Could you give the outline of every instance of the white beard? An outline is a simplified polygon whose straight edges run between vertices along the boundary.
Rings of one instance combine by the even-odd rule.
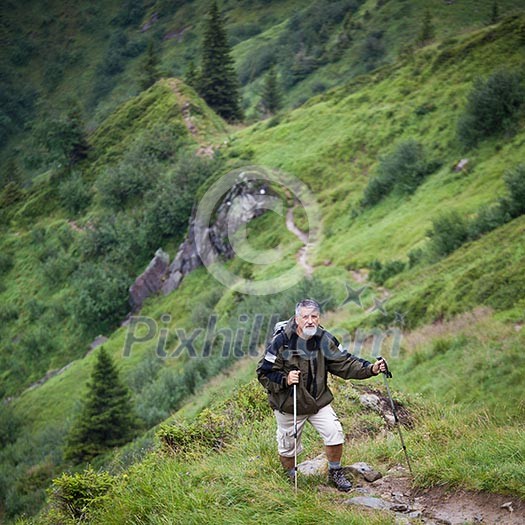
[[[305,327],[302,331],[304,335],[308,337],[309,338],[315,335],[317,330],[317,328],[315,327]]]

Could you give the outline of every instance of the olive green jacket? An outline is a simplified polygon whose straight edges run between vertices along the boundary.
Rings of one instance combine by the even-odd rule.
[[[290,370],[300,369],[300,379],[297,390],[297,413],[301,415],[314,414],[333,400],[333,395],[327,384],[328,372],[345,379],[365,379],[375,375],[372,371],[372,364],[345,351],[334,336],[320,327],[312,338],[305,340],[297,336],[295,319],[291,318],[283,329],[274,335],[257,367],[258,380],[266,389],[271,407],[284,413],[293,413],[293,387],[287,385],[287,376]]]

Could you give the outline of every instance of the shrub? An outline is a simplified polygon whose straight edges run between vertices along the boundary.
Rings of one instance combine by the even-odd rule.
[[[458,248],[468,240],[468,222],[458,211],[453,210],[443,213],[432,221],[432,228],[428,233],[431,243],[431,249],[434,255],[440,258],[448,255]]]
[[[33,364],[39,360],[48,361],[57,349],[57,345],[50,330],[40,325],[35,325],[30,328],[25,330],[18,343],[19,351]],[[38,306],[42,308],[41,312],[43,313],[43,305],[41,304]],[[31,305],[29,301],[25,305]],[[33,323],[36,319],[32,319]]]
[[[494,73],[486,80],[477,79],[468,97],[466,106],[463,114],[460,118],[458,124],[458,135],[461,141],[468,147],[473,147],[482,139],[499,132],[509,130],[518,117],[518,113],[525,100],[525,93],[520,73],[502,70]]]
[[[40,162],[48,165],[52,163],[74,163],[86,157],[88,148],[87,137],[85,132],[83,119],[78,102],[70,101],[65,109],[61,111],[54,111],[46,115],[36,123],[33,129],[33,137],[36,146],[40,148]]]
[[[12,254],[8,252],[4,251],[0,251],[0,277],[4,276],[6,274],[13,268],[14,264],[14,260]]]
[[[476,217],[469,222],[468,229],[468,238],[474,240],[504,224],[509,218],[509,216],[505,209],[505,206],[501,203],[489,206],[481,207]]]
[[[3,71],[1,76],[0,97],[0,148],[4,145],[11,134],[21,128],[33,114],[35,105],[38,99],[38,95],[30,86],[27,82],[23,84],[13,82],[10,77],[15,75],[9,74],[4,65],[2,67]]]
[[[521,164],[506,172],[504,176],[504,180],[509,194],[502,204],[507,212],[510,214],[510,217],[515,218],[525,213],[525,164]]]
[[[20,35],[16,37],[12,47],[12,50],[9,57],[12,64],[16,66],[23,66],[27,65],[30,60],[37,50],[31,39],[24,36]]]
[[[178,422],[162,425],[157,434],[164,449],[172,453],[185,453],[194,451],[197,446],[205,449],[220,450],[225,442],[232,437],[240,426],[262,420],[271,413],[265,392],[256,381],[252,381],[235,389],[230,398],[216,406],[202,411],[192,422]]]
[[[97,179],[96,184],[96,188],[99,199],[103,206],[113,209],[122,209],[134,197],[140,197],[150,187],[151,182],[140,166],[134,165],[130,163],[121,163],[116,167],[110,167],[104,170]]]
[[[73,172],[69,178],[60,183],[58,192],[61,205],[69,212],[74,215],[78,215],[85,211],[90,204],[91,196],[91,191],[88,185],[84,181],[80,173]]]
[[[142,0],[124,0],[116,16],[111,21],[112,24],[120,26],[120,27],[135,26],[141,22],[144,16],[145,12],[144,4]]]
[[[113,209],[123,208],[134,198],[138,198],[153,186],[161,168],[160,162],[172,158],[181,144],[180,130],[176,126],[165,124],[161,124],[143,132],[132,142],[119,163],[114,167],[109,167],[99,175],[96,185],[100,200],[103,205]]]
[[[145,198],[146,203],[143,222],[149,234],[158,241],[168,236],[181,236],[186,230],[188,222],[195,199],[196,191],[203,182],[210,177],[216,168],[215,162],[188,155],[180,157],[173,169],[159,177],[156,183],[147,194]]]
[[[191,393],[187,390],[185,383],[185,377],[170,368],[163,368],[154,372],[154,376],[150,378],[150,382],[144,386],[139,395],[137,395],[135,404],[138,417],[144,422],[147,428],[151,428],[154,425],[164,420],[175,410],[180,406],[182,400]],[[152,366],[156,367],[163,363],[160,357],[151,357],[157,362]]]
[[[123,271],[127,271],[131,274],[135,274],[146,262],[151,255],[153,248],[159,248],[155,245],[157,237],[152,238],[146,225],[139,218],[125,214],[120,214],[116,216],[110,215],[102,216],[92,229],[88,230],[81,248],[82,254],[85,259],[102,259],[105,263],[114,264]]]
[[[424,248],[414,248],[414,249],[410,251],[407,255],[408,255],[408,268],[412,268],[418,264],[422,260],[425,253],[423,249]]]
[[[377,203],[395,188],[404,193],[413,193],[428,174],[436,170],[439,165],[439,162],[429,162],[426,160],[422,145],[413,139],[410,139],[399,144],[393,152],[382,158],[377,170],[377,175],[371,179],[365,189],[363,198],[361,202],[362,206],[371,206]]]
[[[371,267],[369,278],[375,282],[379,284],[384,284],[389,278],[402,272],[406,268],[406,264],[402,261],[396,260],[389,261],[383,264],[379,261],[376,260],[370,265]]]
[[[10,322],[18,319],[19,315],[19,310],[15,305],[2,303],[0,306],[0,321],[2,324]]]
[[[22,424],[21,420],[14,410],[8,404],[0,403],[0,446],[3,450],[8,444],[14,443],[17,439]]]
[[[199,447],[217,450],[221,448],[226,438],[230,435],[232,422],[222,414],[215,413],[209,409],[205,409],[191,423],[181,422],[177,422],[173,424],[165,424],[160,427],[157,436],[159,438],[164,449],[174,454],[192,452]]]
[[[229,400],[225,403],[224,412],[234,421],[239,425],[263,420],[271,413],[267,400],[267,396],[265,391],[255,379],[249,382],[236,388]]]
[[[370,71],[376,68],[380,63],[384,56],[386,51],[383,39],[383,31],[377,31],[367,35],[361,47],[359,57],[360,61],[364,63],[366,71]]]
[[[384,175],[383,176],[377,175],[371,179],[365,189],[363,198],[361,202],[361,206],[367,207],[375,205],[391,192],[396,182],[391,178]]]
[[[69,519],[77,520],[75,522],[87,520],[91,512],[95,509],[105,500],[105,496],[114,483],[114,479],[108,472],[97,472],[90,467],[82,472],[73,474],[64,473],[60,477],[53,480],[53,484],[49,492],[50,506],[51,508],[48,516],[51,522],[57,524]]]
[[[89,329],[100,332],[106,331],[124,317],[128,310],[128,295],[129,279],[120,268],[114,265],[102,264],[84,263],[75,274],[73,280],[74,297],[71,304],[72,311],[78,323]]]
[[[48,258],[42,265],[42,273],[46,282],[51,286],[55,286],[65,282],[77,267],[77,260],[74,256],[63,251],[61,251],[54,256]]]
[[[152,161],[159,161],[168,160],[174,157],[180,147],[184,143],[186,135],[184,131],[179,126],[166,123],[161,123],[154,126],[150,129],[145,130],[134,139],[124,157],[124,161],[132,163],[138,163],[145,167]]]

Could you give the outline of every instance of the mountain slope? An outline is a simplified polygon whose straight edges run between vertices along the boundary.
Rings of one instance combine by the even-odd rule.
[[[63,310],[66,298],[76,295],[68,272],[50,264],[44,282],[42,265],[61,249],[76,259],[92,233],[99,233],[100,251],[89,264],[125,264],[128,285],[160,245],[173,255],[183,236],[194,199],[230,169],[257,164],[286,171],[310,186],[321,211],[324,231],[309,260],[314,266],[314,277],[271,297],[251,297],[221,286],[203,267],[186,277],[180,289],[168,296],[150,298],[140,313],[156,322],[156,334],[123,356],[129,325],[112,330],[128,309],[116,310],[105,347],[117,360],[144,418],[145,438],[121,452],[125,466],[154,444],[151,429],[215,374],[238,362],[238,356],[192,359],[187,348],[177,357],[159,360],[160,328],[165,330],[170,355],[199,328],[195,343],[200,356],[205,329],[213,316],[232,337],[244,334],[242,354],[248,353],[247,332],[257,314],[263,315],[263,331],[272,327],[272,316],[289,317],[295,301],[308,294],[326,303],[326,326],[341,331],[351,349],[359,338],[356,330],[407,328],[396,360],[391,338],[383,346],[394,367],[397,393],[419,420],[417,427],[408,431],[407,441],[417,467],[417,486],[440,485],[511,493],[523,498],[520,419],[523,415],[521,354],[524,292],[523,217],[518,217],[437,261],[423,258],[380,285],[365,279],[375,260],[407,259],[411,251],[428,246],[427,230],[442,210],[455,208],[462,217],[474,217],[482,204],[494,203],[508,191],[501,175],[522,162],[524,145],[523,116],[518,114],[513,130],[484,139],[475,147],[465,147],[457,137],[457,124],[476,76],[486,78],[499,68],[517,72],[523,66],[523,18],[512,17],[498,24],[414,51],[401,60],[315,98],[296,109],[239,131],[224,125],[179,80],[164,80],[119,108],[90,136],[92,151],[80,169],[91,200],[79,215],[71,214],[57,198],[57,182],[68,174],[53,171],[41,177],[24,202],[13,207],[15,214],[1,242],[13,258],[4,275],[2,329],[8,352],[2,351],[4,380],[17,373],[16,387],[28,384],[28,374],[12,360],[21,341],[36,378],[50,366],[76,359],[68,369],[12,401],[2,414],[3,420],[18,420],[3,444],[1,489],[8,515],[38,511],[49,479],[61,473],[63,440],[82,395],[94,356],[82,357],[94,332],[82,335]],[[213,504],[227,506],[241,523],[264,513],[257,502],[276,497],[268,522],[286,509],[286,519],[307,523],[312,513],[370,522],[341,507],[330,509],[331,495],[316,494],[315,483],[308,484],[296,510],[288,509],[291,500],[275,458],[271,418],[264,418],[253,428],[248,425],[239,429],[239,443],[216,456],[206,450],[203,457],[168,460],[163,455],[149,455],[126,476],[117,477],[115,492],[95,522],[124,522],[137,512],[146,520],[173,520],[184,498],[194,502],[189,514],[197,523]],[[222,147],[193,187],[183,223],[150,245],[134,242],[143,235],[142,207],[153,197],[145,188],[115,204],[104,200],[103,186],[120,170],[128,176],[145,149],[164,144],[166,124],[175,133],[167,135],[169,157],[156,159],[148,182],[167,177],[200,173],[201,167],[184,172],[179,162],[192,156],[202,142]],[[392,193],[371,207],[360,206],[365,188],[400,142],[412,138],[421,144],[427,161],[435,167],[412,194]],[[286,230],[284,214],[268,213],[249,224],[246,239],[258,248],[269,250],[281,245],[280,259],[269,265],[253,265],[239,257],[224,264],[231,271],[261,281],[294,265],[301,243]],[[402,461],[398,442],[375,416],[355,408],[356,392],[339,385],[345,427],[368,428],[381,436],[349,443],[346,459],[366,458],[386,468]],[[247,382],[255,363],[251,361],[237,374],[233,366],[228,385]],[[194,136],[187,126],[182,109],[188,98],[199,130]],[[223,394],[209,394],[196,408],[187,408],[190,421],[206,405],[212,406]],[[347,298],[349,289],[366,285],[361,308]],[[151,496],[152,477],[176,480]],[[186,188],[178,179],[168,178],[169,185],[155,188],[155,196],[165,196],[165,188]],[[121,237],[106,237],[113,217],[118,217]],[[371,331],[362,350],[364,357],[373,356]],[[303,213],[296,208],[295,223],[308,230]],[[319,444],[313,434],[306,441],[313,456]],[[460,158],[469,158],[467,170],[454,171]],[[453,316],[484,306],[483,315]],[[384,316],[374,301],[387,299]],[[376,523],[391,523],[391,517],[379,516]],[[145,116],[139,127],[133,111]],[[219,355],[223,340],[218,336],[215,349]],[[112,458],[101,458],[98,465],[111,464]],[[90,328],[100,328],[108,313]],[[95,282],[80,274],[77,281]],[[186,480],[184,472],[197,472]],[[127,284],[122,294],[127,301]]]

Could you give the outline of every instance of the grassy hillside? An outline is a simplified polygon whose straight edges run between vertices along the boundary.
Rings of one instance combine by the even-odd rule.
[[[253,378],[254,361],[248,359],[229,378],[205,389],[180,412],[171,417],[165,429],[188,428],[200,412],[198,423],[201,432],[189,449],[182,449],[176,454],[161,446],[157,437],[157,447],[145,460],[114,476],[105,499],[93,504],[88,512],[89,523],[177,522],[183,513],[185,523],[249,523],[255,520],[265,523],[315,523],[320,518],[346,523],[395,523],[394,518],[385,512],[366,513],[349,508],[343,501],[348,497],[329,490],[319,490],[323,477],[300,478],[300,490],[297,497],[284,477],[275,452],[273,416],[269,413],[263,393]],[[516,397],[523,375],[523,359],[520,352],[523,336],[504,324],[493,320],[490,311],[480,310],[436,327],[407,334],[403,362],[391,361],[395,376],[391,383],[395,398],[401,400],[415,421],[414,427],[403,431],[415,473],[414,484],[421,487],[445,484],[449,487],[499,492],[523,498],[523,432],[519,424],[525,405],[523,396]],[[335,381],[332,386],[336,394],[336,407],[348,436],[344,459],[346,463],[365,460],[384,472],[403,460],[397,434],[387,431],[383,418],[359,406],[360,382]],[[313,457],[322,451],[317,434],[308,426],[305,432],[306,457]],[[48,516],[51,522],[68,514],[55,496],[53,510]],[[217,452],[207,438],[220,435],[224,445]],[[68,494],[68,483],[56,485],[57,494]],[[382,390],[381,380],[368,381],[370,387]]]
[[[90,129],[97,127],[118,105],[139,93],[147,45],[153,42],[159,61],[159,74],[164,77],[182,77],[193,63],[198,66],[204,16],[208,7],[208,0],[169,2],[162,0],[147,3],[140,0],[124,0],[108,2],[101,6],[80,2],[60,2],[52,0],[44,4],[34,1],[24,3],[4,2],[1,8],[3,45],[0,51],[3,75],[1,144],[8,146],[1,151],[3,163],[13,154],[33,176],[34,169],[28,167],[26,138],[31,127],[50,111],[62,111],[65,100],[78,100]],[[243,105],[250,120],[257,120],[263,80],[273,62],[277,65],[285,108],[296,107],[314,95],[396,59],[419,45],[418,39],[426,9],[430,12],[435,42],[491,23],[493,2],[462,1],[448,4],[422,0],[412,2],[347,0],[319,2],[274,1],[260,0],[255,2],[219,2],[226,24],[243,92]],[[499,18],[515,12],[522,6],[519,0],[498,0]]]
[[[525,295],[523,233],[524,217],[509,214],[482,235],[465,235],[456,249],[446,254],[436,252],[436,238],[428,234],[442,214],[454,209],[469,230],[486,206],[510,206],[511,196],[506,174],[520,166],[524,157],[523,104],[501,129],[468,145],[457,130],[479,76],[484,82],[500,70],[521,75],[524,59],[524,17],[514,16],[487,27],[481,7],[467,20],[458,13],[447,18],[447,8],[461,10],[456,3],[440,6],[443,15],[435,19],[438,38],[427,46],[404,50],[401,58],[313,98],[301,106],[245,128],[225,125],[180,79],[166,79],[114,108],[109,102],[88,138],[88,154],[71,170],[52,162],[29,186],[2,195],[9,203],[2,208],[1,269],[2,396],[16,395],[1,411],[1,477],[2,511],[8,517],[39,511],[50,479],[69,467],[62,458],[63,442],[84,394],[95,354],[85,355],[92,338],[102,332],[110,337],[104,346],[116,360],[141,418],[143,436],[119,453],[98,459],[94,467],[108,467],[115,476],[108,500],[90,515],[94,523],[172,522],[183,507],[192,523],[260,520],[309,523],[312,515],[350,523],[391,523],[391,518],[349,512],[332,493],[317,492],[316,481],[306,483],[294,504],[275,458],[273,427],[258,386],[246,386],[255,370],[255,359],[242,359],[249,351],[246,337],[237,352],[221,357],[222,339],[217,336],[212,358],[192,358],[187,351],[173,357],[184,337],[202,328],[194,343],[200,351],[211,315],[234,336],[247,331],[258,313],[264,319],[259,344],[273,319],[289,317],[296,300],[311,295],[325,302],[325,325],[356,339],[358,330],[404,329],[399,356],[391,355],[395,390],[418,423],[408,431],[407,444],[414,459],[417,486],[443,485],[523,496],[523,434],[519,425],[525,405],[519,386],[523,383],[522,332]],[[232,168],[254,164],[283,170],[304,181],[313,192],[321,210],[323,232],[310,257],[315,276],[271,297],[248,296],[222,286],[204,268],[193,272],[173,295],[149,298],[141,312],[169,332],[166,346],[159,349],[159,333],[123,356],[129,326],[118,326],[128,310],[126,289],[160,245],[173,256],[185,233],[195,196]],[[345,460],[366,459],[385,469],[402,461],[399,444],[379,418],[358,408],[353,387],[337,383],[339,411],[349,435],[368,427],[368,435],[348,442]],[[202,421],[210,407],[220,414],[225,405],[240,417],[238,427],[228,417],[218,426],[234,438],[216,455],[205,443],[196,453],[170,457],[161,451],[147,452],[159,443],[152,429],[178,409],[177,421]],[[295,265],[301,242],[286,229],[284,216],[270,212],[249,224],[248,239],[259,249],[281,248],[279,261],[271,265],[255,265],[238,258],[224,264],[232,272],[261,281]],[[416,143],[423,176],[409,193],[396,186],[371,206],[362,203],[372,180],[391,168],[408,142]],[[240,39],[234,50],[238,61],[259,49],[256,38],[276,39],[293,31],[270,17],[261,22],[265,31]],[[355,4],[363,27],[407,5],[393,1]],[[234,386],[241,386],[255,408],[253,424],[242,419]],[[263,20],[266,2],[259,13],[232,7],[228,14],[240,35],[245,16]],[[45,372],[72,362],[71,366],[36,389],[21,391]],[[348,288],[364,286],[362,309],[347,300]],[[397,30],[386,61],[393,61],[405,38]],[[211,145],[219,150],[211,160],[195,156],[198,147]],[[307,448],[312,456],[321,450],[315,434],[307,435]],[[397,270],[378,278],[378,267],[399,261]],[[54,523],[66,518],[57,510],[36,521]],[[302,95],[299,84],[287,92],[288,105]],[[282,20],[298,7],[293,3],[281,3]],[[299,208],[294,219],[304,230],[310,228]],[[187,405],[188,398],[215,376],[210,385]],[[377,298],[386,300],[384,313],[372,308]],[[330,63],[311,74],[329,77]],[[365,340],[363,356],[371,357],[371,340]],[[456,172],[457,161],[467,158],[467,168]],[[187,107],[197,131],[188,130]],[[457,29],[474,26],[478,29],[458,35]],[[182,12],[190,13],[195,4],[185,4]],[[500,2],[501,11],[516,4]],[[170,229],[159,228],[166,216]],[[154,7],[142,13],[147,20]],[[158,359],[164,349],[170,357]]]

